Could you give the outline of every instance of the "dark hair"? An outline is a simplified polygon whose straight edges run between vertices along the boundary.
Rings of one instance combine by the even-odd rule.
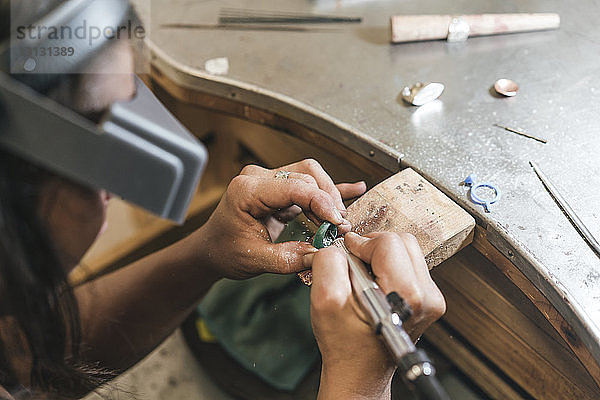
[[[79,352],[81,331],[77,304],[72,288],[67,282],[66,270],[62,264],[44,222],[38,216],[40,188],[48,179],[53,179],[55,175],[0,149],[0,313],[4,321],[11,329],[0,333],[0,384],[10,391],[20,391],[24,389],[14,368],[14,360],[24,355],[31,360],[30,384],[31,390],[64,396],[79,396],[92,390],[113,377],[115,373],[90,366],[80,360]]]
[[[39,198],[42,185],[49,179],[55,179],[55,175],[1,148],[0,150],[0,328],[0,384],[13,394],[18,393],[26,397],[37,392],[73,397],[77,397],[93,389],[115,375],[89,366],[81,362],[79,349],[81,328],[76,300],[72,289],[67,282],[66,270],[62,264],[44,222],[39,217]],[[22,10],[27,10],[31,20],[35,20],[62,1],[57,0],[11,2],[19,5],[13,16],[22,14]],[[0,43],[7,39],[10,22],[10,0],[0,0]],[[31,363],[29,390],[20,382],[16,365],[22,356]]]

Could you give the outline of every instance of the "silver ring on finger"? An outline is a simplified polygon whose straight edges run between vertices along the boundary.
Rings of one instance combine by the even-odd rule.
[[[277,170],[274,176],[275,179],[289,179],[291,172],[287,171],[279,170],[278,172]]]

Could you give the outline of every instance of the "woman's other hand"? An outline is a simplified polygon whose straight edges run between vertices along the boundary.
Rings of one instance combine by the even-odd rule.
[[[206,264],[224,276],[237,279],[246,278],[265,272],[288,273],[299,271],[306,268],[301,260],[303,256],[317,250],[308,243],[299,241],[274,244],[273,242],[282,230],[285,224],[302,212],[313,222],[318,225],[324,221],[329,221],[337,225],[341,232],[348,231],[351,225],[343,217],[347,214],[342,200],[362,195],[366,189],[364,182],[336,185],[316,160],[308,159],[272,170],[252,165],[245,167],[238,176],[233,179],[215,211],[205,225],[191,236],[191,240],[200,251],[205,252],[199,257]]]

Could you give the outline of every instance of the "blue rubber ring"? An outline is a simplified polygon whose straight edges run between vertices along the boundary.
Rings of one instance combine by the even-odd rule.
[[[493,185],[488,183],[481,183],[475,184],[470,186],[470,194],[471,200],[475,203],[483,206],[485,211],[489,213],[490,212],[488,206],[495,203],[499,200],[501,194],[499,189]],[[492,189],[496,195],[492,199],[488,200],[482,199],[476,195],[475,191],[482,187],[486,187]]]

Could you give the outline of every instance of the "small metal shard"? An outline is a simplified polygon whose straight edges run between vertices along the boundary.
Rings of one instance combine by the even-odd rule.
[[[547,140],[546,139],[527,134],[521,131],[498,124],[494,124],[494,126],[495,126],[520,135],[540,142],[546,144]]]

